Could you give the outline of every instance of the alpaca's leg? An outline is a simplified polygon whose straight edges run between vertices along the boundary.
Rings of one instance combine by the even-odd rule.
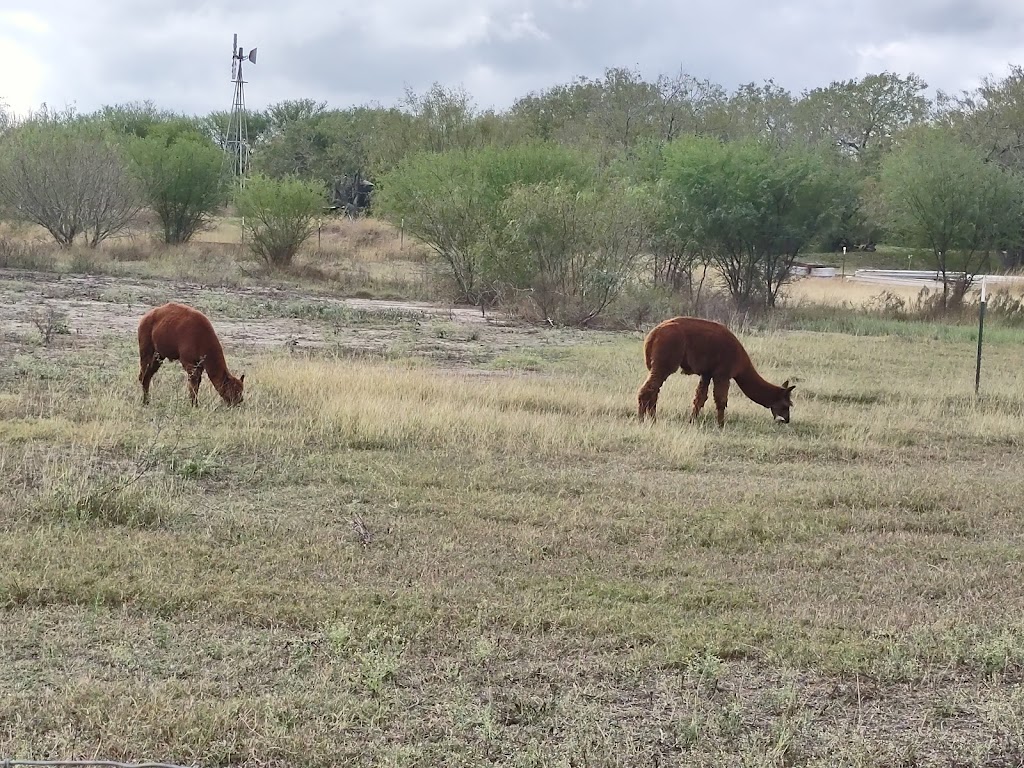
[[[691,423],[696,419],[707,400],[709,386],[713,378],[709,375],[701,375],[696,391],[690,418]]]
[[[203,373],[203,365],[201,361],[199,363],[193,364],[184,364],[185,369],[188,376],[188,388],[191,405],[198,406],[198,391],[200,387]]]
[[[638,418],[641,422],[648,414],[652,421],[656,421],[656,410],[658,397],[661,386],[669,374],[656,368],[650,373],[638,392]]]
[[[143,389],[143,404],[146,405],[149,401],[149,389],[151,380],[162,364],[162,360],[155,352],[148,358],[141,361],[141,369],[139,379]]]
[[[725,412],[727,405],[730,382],[729,377],[716,377],[713,381],[713,396],[716,407],[717,424],[720,428],[724,426]]]

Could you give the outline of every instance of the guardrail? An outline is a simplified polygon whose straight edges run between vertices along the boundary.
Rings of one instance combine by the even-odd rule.
[[[856,278],[864,279],[903,280],[941,282],[941,274],[933,270],[883,269],[856,269],[852,275]],[[1012,282],[1024,280],[1023,276],[1003,275],[979,275],[973,277],[973,282],[979,284],[983,279],[989,283]],[[947,279],[954,281],[962,277],[964,273],[956,272],[947,272]]]

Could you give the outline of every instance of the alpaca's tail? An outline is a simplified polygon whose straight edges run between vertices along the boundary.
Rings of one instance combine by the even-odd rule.
[[[140,360],[143,366],[146,366],[153,357],[155,352],[155,347],[152,337],[152,323],[147,315],[140,322],[137,331],[138,344],[140,356]]]
[[[649,332],[644,341],[644,351],[645,363],[647,370],[651,371],[653,363],[653,352],[654,344],[653,342],[654,334]]]

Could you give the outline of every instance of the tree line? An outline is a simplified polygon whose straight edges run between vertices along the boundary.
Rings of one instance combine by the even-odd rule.
[[[929,97],[920,77],[884,72],[830,84],[795,95],[771,81],[743,85],[732,92],[682,73],[648,81],[630,69],[615,69],[525,95],[504,111],[480,110],[466,90],[435,85],[420,95],[408,90],[397,105],[333,109],[309,98],[284,101],[247,115],[254,179],[233,199],[225,182],[223,156],[229,113],[187,117],[147,103],[108,106],[86,116],[43,109],[23,120],[0,119],[0,205],[7,217],[35,220],[64,245],[81,239],[92,246],[124,229],[142,206],[154,212],[166,243],[186,242],[224,202],[233,201],[258,223],[267,261],[287,264],[339,178],[368,178],[374,181],[373,215],[388,219],[428,244],[447,267],[458,300],[476,302],[525,301],[543,321],[586,323],[636,281],[694,295],[708,271],[718,274],[739,309],[765,309],[775,305],[801,254],[884,243],[926,249],[944,282],[943,304],[959,302],[978,269],[1019,266],[1024,244],[1024,70],[1014,66],[1004,78],[987,78],[973,91]]]

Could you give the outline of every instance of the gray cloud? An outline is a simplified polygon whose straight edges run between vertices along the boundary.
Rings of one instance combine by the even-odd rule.
[[[193,113],[229,108],[232,89],[229,81],[231,36],[236,31],[245,50],[258,46],[258,64],[246,66],[248,104],[256,109],[286,98],[316,98],[337,107],[368,103],[397,104],[407,86],[420,93],[433,83],[465,87],[481,107],[507,108],[516,98],[583,76],[600,77],[610,66],[637,69],[646,77],[683,72],[727,87],[771,78],[794,93],[883,69],[921,75],[931,86],[949,91],[966,88],[1024,58],[1024,6],[1008,0],[867,0],[858,4],[828,0],[767,4],[746,0],[724,0],[694,8],[662,0],[382,0],[366,5],[295,0],[286,5],[266,0],[179,0],[173,6],[158,0],[111,0],[90,6],[73,0],[7,0],[0,12],[0,96],[20,111],[44,101],[54,107],[74,103],[81,111],[132,100],[151,99],[160,107]]]

